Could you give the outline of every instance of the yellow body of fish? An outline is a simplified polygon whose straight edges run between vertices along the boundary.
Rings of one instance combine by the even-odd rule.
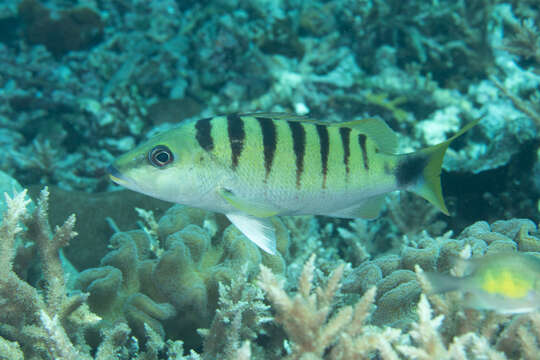
[[[511,298],[516,299],[525,297],[527,294],[534,286],[532,279],[523,277],[518,274],[514,274],[508,269],[494,269],[485,273],[482,282],[481,289],[491,294],[497,294]]]
[[[408,154],[396,155],[397,136],[382,120],[366,119],[338,124],[326,124],[291,115],[258,113],[253,114],[221,116],[180,123],[177,128],[154,137],[118,159],[108,169],[113,181],[130,189],[161,199],[223,213],[252,241],[269,253],[275,253],[275,239],[274,230],[268,217],[276,215],[298,215],[313,214],[347,218],[373,218],[377,216],[385,194],[397,190],[410,190],[423,197],[447,214],[440,183],[441,163],[450,142],[473,126],[476,122],[471,123],[450,139],[438,145]]]

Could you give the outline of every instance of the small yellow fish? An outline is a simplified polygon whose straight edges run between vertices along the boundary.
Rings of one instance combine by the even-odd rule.
[[[465,300],[465,305],[470,308],[491,310],[508,314],[529,312],[540,309],[540,258],[532,255],[516,252],[514,253],[500,253],[469,260],[459,260],[464,262],[466,274],[464,277],[455,277],[438,273],[425,273],[426,276],[433,288],[434,293],[453,291],[462,291],[466,293]]]
[[[266,252],[275,254],[275,232],[269,217],[276,215],[322,215],[345,218],[374,218],[378,215],[386,193],[397,190],[408,190],[422,196],[444,213],[448,214],[443,198],[440,180],[441,166],[445,152],[452,141],[476,124],[479,120],[468,125],[451,138],[443,143],[408,154],[396,155],[397,135],[380,119],[367,119],[336,124],[321,123],[293,115],[270,113],[230,115],[183,122],[175,129],[158,135],[118,158],[108,169],[111,179],[119,185],[164,200],[222,213],[245,235]]]

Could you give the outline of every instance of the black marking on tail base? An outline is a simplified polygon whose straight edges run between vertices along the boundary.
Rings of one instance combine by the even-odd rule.
[[[327,126],[321,125],[316,125],[317,133],[319,137],[320,148],[321,162],[323,179],[322,188],[326,188],[326,182],[328,169],[329,147],[329,136]]]
[[[211,123],[212,118],[205,118],[197,121],[195,125],[196,133],[196,138],[199,144],[204,150],[209,151],[213,151],[214,147],[213,139],[211,133],[212,126]]]
[[[296,160],[296,184],[297,188],[301,188],[301,176],[303,172],[304,168],[304,160],[306,145],[306,133],[302,123],[294,121],[287,121],[290,129],[293,142],[293,150],[295,154]]]
[[[346,180],[348,180],[348,175],[350,170],[349,166],[350,148],[350,138],[351,128],[341,127],[339,130],[342,142],[343,150],[344,154],[343,157],[343,161],[345,166],[346,174],[347,175]]]
[[[369,170],[369,164],[367,155],[366,142],[367,137],[363,134],[359,134],[358,138],[359,144],[361,148],[362,154],[363,164],[365,169],[368,170]]]
[[[415,183],[422,175],[425,167],[426,167],[428,159],[422,155],[414,154],[416,155],[406,156],[401,160],[399,162],[395,171],[396,180],[397,180],[398,187],[403,188],[407,187]]]
[[[238,164],[238,160],[243,150],[245,136],[244,123],[242,118],[236,114],[232,114],[227,116],[228,133],[231,150],[231,165],[233,170],[237,168]]]
[[[257,117],[257,119],[260,125],[262,134],[263,146],[264,161],[265,169],[265,182],[268,180],[272,167],[276,149],[277,145],[277,136],[275,124],[273,120],[269,118]]]

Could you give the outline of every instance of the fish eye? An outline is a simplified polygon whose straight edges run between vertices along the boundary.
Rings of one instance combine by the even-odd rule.
[[[151,150],[148,154],[148,158],[150,163],[154,166],[159,168],[164,166],[172,162],[174,158],[172,153],[169,148],[163,145],[158,145]]]

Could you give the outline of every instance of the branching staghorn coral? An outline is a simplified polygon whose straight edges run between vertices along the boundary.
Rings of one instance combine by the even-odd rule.
[[[48,219],[48,191],[46,187],[41,193],[37,206],[32,216],[27,218],[28,234],[33,236],[40,250],[46,287],[44,297],[29,284],[18,277],[13,270],[13,260],[16,254],[15,241],[17,234],[22,232],[21,221],[27,216],[26,207],[30,201],[26,199],[26,190],[11,197],[4,195],[8,206],[0,230],[1,247],[0,260],[0,298],[4,304],[1,318],[0,335],[8,339],[17,340],[26,353],[33,353],[66,359],[84,359],[85,355],[80,353],[72,344],[61,323],[68,325],[68,316],[83,304],[85,296],[81,294],[66,296],[64,275],[59,258],[59,250],[69,242],[76,234],[73,230],[75,219],[73,215],[51,235]]]
[[[520,95],[510,92],[493,74],[490,79],[502,93],[510,99],[512,103],[516,108],[534,121],[535,121],[538,126],[540,126],[540,108],[539,101],[540,97],[540,93],[537,89],[528,99],[523,99]]]
[[[511,23],[507,21],[512,29],[516,34],[505,41],[504,49],[527,60],[532,59],[537,63],[540,64],[540,33],[534,22],[530,17],[518,23]]]
[[[313,255],[305,265],[298,282],[298,292],[294,297],[290,297],[283,289],[283,283],[267,268],[262,265],[258,284],[266,291],[269,299],[276,311],[276,321],[282,325],[290,341],[290,352],[287,359],[350,359],[369,358],[369,354],[378,350],[385,359],[398,359],[397,353],[392,349],[391,343],[399,338],[401,330],[390,328],[383,330],[372,327],[364,327],[364,323],[369,314],[375,295],[375,288],[369,289],[355,306],[346,306],[341,308],[332,316],[333,300],[340,287],[340,282],[344,267],[344,264],[338,266],[328,280],[325,288],[317,287],[312,294],[312,284],[315,268]]]
[[[444,319],[444,315],[439,315],[433,318],[433,312],[426,296],[422,294],[417,310],[419,318],[418,322],[414,324],[412,329],[408,334],[410,337],[410,344],[402,345],[398,345],[397,348],[406,358],[413,359],[427,360],[432,359],[465,359],[472,358],[477,359],[482,358],[496,360],[507,358],[503,354],[493,349],[486,338],[473,332],[469,332],[459,336],[454,337],[449,345],[446,345],[438,330],[442,324]]]
[[[538,312],[523,316],[528,318],[528,324],[526,323],[517,330],[517,334],[519,339],[519,342],[523,349],[524,354],[526,359],[532,359],[540,353],[540,314]]]
[[[532,360],[537,359],[540,352],[540,314],[536,311],[535,313],[525,314],[517,316],[511,320],[497,338],[496,348],[516,358],[519,357],[528,360]]]
[[[211,360],[216,358],[237,359],[238,354],[246,352],[245,347],[251,350],[249,341],[253,341],[257,336],[265,333],[264,325],[272,321],[269,310],[269,306],[263,302],[264,296],[260,288],[248,282],[249,273],[245,264],[238,278],[232,280],[230,285],[219,283],[219,301],[216,313],[209,329],[198,329],[199,334],[204,337],[204,351],[202,355],[203,359]]]

